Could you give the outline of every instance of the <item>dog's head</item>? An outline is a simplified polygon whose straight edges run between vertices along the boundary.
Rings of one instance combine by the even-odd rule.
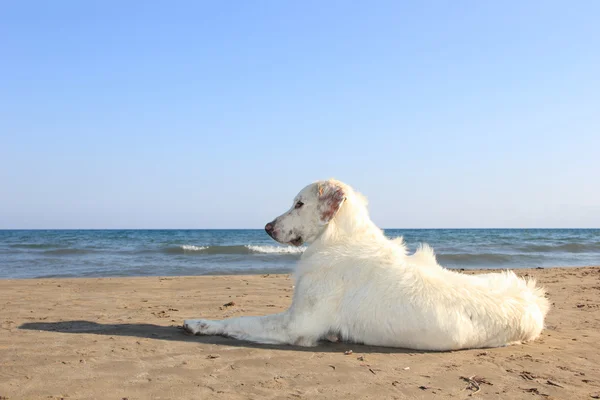
[[[349,195],[350,188],[338,181],[329,180],[316,182],[306,187],[295,197],[291,208],[286,212],[265,226],[266,232],[275,240],[281,243],[299,246],[306,242],[310,243],[318,237],[337,214]]]

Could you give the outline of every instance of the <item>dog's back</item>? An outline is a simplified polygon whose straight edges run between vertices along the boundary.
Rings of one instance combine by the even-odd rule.
[[[426,245],[413,255],[406,256],[400,239],[386,242],[378,239],[371,242],[342,242],[315,253],[302,262],[299,272],[311,270],[312,279],[324,279],[337,282],[332,291],[339,294],[336,310],[332,310],[331,331],[338,332],[342,339],[374,345],[434,350],[503,346],[507,344],[532,340],[539,336],[549,306],[542,289],[536,287],[534,281],[526,281],[509,272],[475,275],[468,275],[448,270],[438,265],[432,250]]]

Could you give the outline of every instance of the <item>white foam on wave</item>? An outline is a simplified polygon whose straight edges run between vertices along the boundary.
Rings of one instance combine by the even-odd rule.
[[[299,247],[287,246],[283,247],[279,246],[271,246],[249,245],[244,246],[254,252],[260,253],[271,254],[300,254],[305,251],[306,247]]]
[[[203,246],[185,245],[181,245],[183,246],[179,246],[185,251],[201,251],[207,249],[207,247]]]

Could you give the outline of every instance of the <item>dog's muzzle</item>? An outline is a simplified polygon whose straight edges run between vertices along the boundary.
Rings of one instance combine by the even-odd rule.
[[[268,223],[267,223],[265,227],[265,230],[268,235],[274,239],[275,239],[273,235],[274,235],[274,223],[272,222]]]

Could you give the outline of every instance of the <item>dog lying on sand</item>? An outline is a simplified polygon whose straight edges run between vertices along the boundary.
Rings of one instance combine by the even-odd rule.
[[[369,345],[440,351],[473,348],[497,347],[534,340],[540,335],[549,306],[544,290],[532,279],[525,280],[510,272],[468,275],[446,269],[439,265],[432,249],[425,244],[409,256],[402,240],[390,240],[369,218],[366,199],[347,184],[334,180],[316,182],[306,187],[295,197],[292,207],[285,213],[266,225],[265,230],[275,241],[296,246],[308,244],[295,271],[295,289],[292,303],[288,310],[274,315],[239,317],[222,320],[185,320],[184,329],[192,334],[207,335],[222,335],[258,343],[315,346],[319,340],[330,338]]]

